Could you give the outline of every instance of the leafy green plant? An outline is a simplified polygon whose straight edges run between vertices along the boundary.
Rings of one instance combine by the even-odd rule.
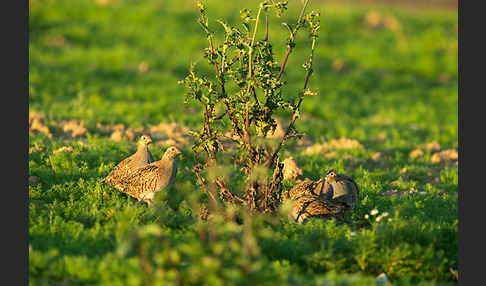
[[[187,87],[186,102],[195,101],[203,106],[204,121],[200,130],[192,134],[197,138],[193,148],[197,155],[203,155],[203,161],[194,168],[200,184],[206,188],[215,204],[217,191],[224,202],[243,204],[253,210],[264,212],[274,212],[279,204],[282,187],[282,165],[279,161],[279,154],[286,142],[290,139],[301,135],[295,127],[295,121],[299,118],[301,104],[305,97],[317,93],[308,88],[309,79],[313,71],[313,59],[320,26],[320,13],[315,11],[304,14],[310,0],[305,1],[297,21],[293,24],[282,23],[289,33],[286,42],[287,49],[281,64],[274,57],[273,45],[269,38],[269,15],[272,10],[278,18],[287,10],[287,1],[266,0],[259,4],[256,15],[249,9],[241,9],[241,26],[232,26],[221,20],[216,21],[224,28],[224,40],[219,45],[215,44],[215,33],[209,22],[204,4],[198,1],[199,15],[198,21],[204,32],[209,45],[204,51],[204,56],[210,65],[214,65],[215,73],[213,78],[199,74],[192,65],[188,76],[179,82]],[[283,95],[283,87],[288,83],[282,79],[289,57],[296,44],[296,34],[303,29],[308,29],[310,41],[310,56],[303,66],[305,73],[303,86],[300,92],[289,100]],[[291,119],[282,138],[277,142],[273,142],[266,137],[277,128],[275,112],[291,112]],[[222,141],[223,136],[229,133],[237,146],[236,151],[224,147]],[[243,176],[246,182],[240,191],[237,186],[229,184],[230,177]],[[257,34],[262,29],[263,15],[265,19],[265,35],[263,39],[258,39]],[[231,172],[218,172],[222,166]],[[201,176],[203,169],[213,173]],[[224,166],[229,161],[234,162],[236,166],[231,164]]]

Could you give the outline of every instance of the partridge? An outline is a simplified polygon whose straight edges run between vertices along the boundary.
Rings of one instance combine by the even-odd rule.
[[[110,172],[108,176],[103,179],[108,185],[114,187],[118,189],[117,183],[119,182],[121,178],[125,177],[138,168],[146,165],[151,163],[155,161],[151,153],[148,148],[148,145],[152,143],[152,139],[147,135],[142,135],[139,140],[137,144],[137,151],[133,154],[122,161]]]
[[[304,180],[298,183],[291,188],[288,193],[288,198],[295,200],[303,196],[314,196],[324,200],[328,200],[332,198],[332,193],[330,189],[330,185],[322,179],[316,182],[313,181],[307,178],[304,179]]]
[[[351,178],[341,174],[339,174],[334,170],[330,170],[325,173],[324,178],[325,182],[329,184],[332,197],[330,201],[338,205],[346,211],[350,210],[355,208],[358,202],[359,193],[359,189],[355,181]]]
[[[327,219],[334,218],[340,221],[345,221],[343,210],[338,206],[328,201],[322,200],[315,196],[304,195],[299,198],[295,201],[293,206],[291,210],[290,216],[294,222],[305,224],[309,218],[322,218]]]
[[[172,185],[176,177],[177,171],[177,165],[174,159],[175,156],[181,153],[180,150],[175,147],[170,147],[165,152],[161,160],[160,160],[139,168],[125,177],[121,178],[117,185],[121,191],[137,199],[150,205],[152,202],[156,192],[160,191]]]

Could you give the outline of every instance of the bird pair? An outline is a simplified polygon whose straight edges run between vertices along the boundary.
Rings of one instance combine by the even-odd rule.
[[[304,223],[310,218],[314,217],[325,218],[335,218],[341,221],[347,221],[346,212],[354,208],[358,202],[359,190],[355,181],[349,177],[338,173],[334,170],[330,170],[325,173],[323,178],[315,182],[307,178],[303,181],[297,184],[285,194],[284,199],[291,199],[294,203],[290,215],[295,222]]]
[[[161,160],[155,161],[147,146],[153,142],[149,135],[142,135],[137,144],[137,151],[132,155],[125,159],[115,166],[108,176],[103,179],[108,185],[114,187],[120,191],[150,205],[153,201],[156,192],[163,190],[173,184],[177,174],[177,164],[174,159],[176,155],[181,154],[180,150],[173,146],[168,148],[165,152]]]

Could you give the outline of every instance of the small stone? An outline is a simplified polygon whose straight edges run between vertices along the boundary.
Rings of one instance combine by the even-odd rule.
[[[157,145],[166,146],[172,145],[176,145],[177,144],[176,140],[170,138],[165,140],[160,140],[156,142]]]
[[[301,168],[300,169],[297,163],[293,157],[291,157],[286,159],[283,162],[284,165],[283,170],[283,175],[284,179],[293,180],[303,176],[303,172]]]
[[[390,15],[385,15],[381,20],[382,23],[385,28],[392,31],[396,31],[396,30],[400,29],[401,26],[399,22],[394,16]]]
[[[136,139],[136,135],[134,131],[133,130],[129,128],[129,130],[128,128],[125,132],[125,135],[128,139],[132,141]]]
[[[382,195],[387,196],[401,196],[403,193],[395,189],[387,191],[386,191],[382,193]]]
[[[340,59],[335,59],[332,64],[333,68],[338,72],[342,71],[342,70],[344,66],[344,62]]]
[[[353,139],[350,139],[342,137],[340,139],[336,140],[331,140],[329,144],[329,147],[335,149],[353,149],[357,148],[358,149],[362,149],[364,148],[362,144],[358,141]]]
[[[368,27],[373,28],[375,28],[379,26],[381,22],[381,16],[378,12],[374,11],[371,11],[367,13],[365,17],[365,23]]]
[[[34,118],[33,118],[29,129],[32,131],[37,131],[46,134],[48,138],[52,138],[52,134],[50,132],[48,127],[43,124],[42,119]]]
[[[40,181],[38,177],[36,176],[29,176],[29,185],[35,185],[39,184]]]
[[[123,132],[119,130],[115,130],[111,135],[110,138],[112,141],[119,142],[122,140],[123,136]]]
[[[112,125],[112,130],[119,131],[124,131],[125,129],[125,125],[123,124],[117,124],[113,126]]]
[[[304,151],[303,153],[306,155],[311,155],[318,154],[326,150],[328,148],[322,144],[317,143],[307,147]]]
[[[101,6],[107,5],[111,3],[111,0],[95,0],[95,2],[99,5],[103,5]]]
[[[336,151],[332,151],[327,153],[324,155],[326,158],[332,159],[330,158],[335,158],[337,156],[337,152]]]
[[[61,35],[58,35],[50,37],[47,40],[47,45],[55,47],[60,47],[65,46],[66,42],[66,38]]]
[[[378,152],[374,153],[372,156],[372,160],[376,162],[377,161],[381,159],[382,157],[382,153]]]
[[[72,138],[84,135],[87,131],[88,130],[84,127],[82,122],[80,123],[75,120],[70,120],[72,121],[62,122],[61,125],[64,133],[65,133],[72,137]]]
[[[441,147],[439,143],[435,141],[427,143],[425,148],[427,149],[425,150],[432,151],[437,151],[441,149]]]
[[[390,284],[390,282],[386,274],[384,273],[379,274],[376,278],[377,285],[378,284],[382,285],[386,285]]]
[[[142,73],[144,73],[148,71],[149,70],[149,66],[147,62],[143,61],[139,64],[138,69],[138,71]]]
[[[437,153],[433,154],[431,158],[431,162],[433,163],[437,163],[451,161],[458,160],[458,154],[456,150],[452,149],[448,149]]]

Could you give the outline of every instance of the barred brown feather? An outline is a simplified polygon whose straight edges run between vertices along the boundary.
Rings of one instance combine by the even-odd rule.
[[[322,199],[330,199],[332,196],[332,192],[330,189],[330,185],[323,180],[318,180],[320,181],[315,182],[307,178],[305,180],[297,184],[290,190],[288,194],[289,198],[295,200],[303,196],[314,196],[318,197]]]
[[[170,147],[165,153],[162,159],[145,166],[139,168],[117,182],[116,187],[123,192],[141,201],[146,201],[149,205],[152,201],[155,193],[172,185],[177,175],[177,164],[173,157],[181,152],[176,147]]]
[[[295,222],[304,223],[310,218],[327,218],[325,219],[335,218],[339,220],[344,220],[344,214],[342,209],[338,206],[328,201],[322,200],[315,196],[307,196],[305,195],[296,200],[292,208],[291,213],[291,217]]]

